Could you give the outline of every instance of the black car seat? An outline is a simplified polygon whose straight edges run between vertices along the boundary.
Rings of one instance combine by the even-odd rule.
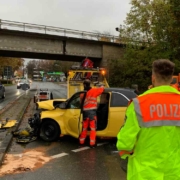
[[[97,130],[102,130],[106,128],[108,121],[108,115],[109,99],[109,94],[106,94],[106,101],[104,103],[100,104],[99,105],[98,109],[97,110]]]

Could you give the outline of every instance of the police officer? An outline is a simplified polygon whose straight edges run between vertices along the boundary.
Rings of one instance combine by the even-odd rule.
[[[180,179],[180,172],[179,174],[180,166],[180,93],[174,88],[170,86],[175,65],[169,60],[161,59],[153,62],[152,67],[152,84],[154,88],[150,89],[136,98],[134,98],[128,107],[126,112],[126,116],[124,126],[120,130],[117,136],[117,148],[122,159],[128,158],[127,180],[148,180],[152,179],[163,180],[171,180]]]
[[[79,141],[80,145],[82,145],[86,142],[85,141],[87,134],[88,127],[90,127],[90,147],[95,147],[96,143],[96,123],[97,117],[96,113],[97,107],[97,97],[104,92],[104,88],[103,86],[98,88],[91,88],[90,83],[92,82],[88,79],[86,79],[83,84],[84,86],[84,90],[86,90],[87,91],[83,106],[83,127],[81,135],[80,133]]]

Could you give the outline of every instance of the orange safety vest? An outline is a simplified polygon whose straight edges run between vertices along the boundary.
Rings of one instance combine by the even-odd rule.
[[[147,94],[143,96],[139,96],[139,97],[133,99],[134,105],[135,110],[139,125],[142,127],[162,126],[180,126],[180,96],[179,94],[169,93],[153,93],[151,94]]]
[[[93,88],[88,91],[87,90],[86,96],[84,101],[83,110],[86,110],[84,111],[88,110],[97,109],[97,97],[104,91],[104,87],[99,87],[101,88]]]

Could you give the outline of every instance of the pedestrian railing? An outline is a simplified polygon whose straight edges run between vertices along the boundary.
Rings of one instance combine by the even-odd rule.
[[[56,35],[68,37],[73,37],[81,39],[87,39],[99,41],[104,41],[114,43],[118,43],[118,44],[122,43],[119,37],[120,36],[115,36],[93,32],[82,31],[70,29],[61,28],[57,27],[41,25],[27,23],[11,21],[7,20],[1,20],[0,18],[0,29],[15,30],[38,33]]]

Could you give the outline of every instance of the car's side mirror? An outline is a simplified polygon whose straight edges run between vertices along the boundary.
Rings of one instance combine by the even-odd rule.
[[[59,108],[64,109],[66,109],[66,104],[67,103],[63,102],[59,105]]]

